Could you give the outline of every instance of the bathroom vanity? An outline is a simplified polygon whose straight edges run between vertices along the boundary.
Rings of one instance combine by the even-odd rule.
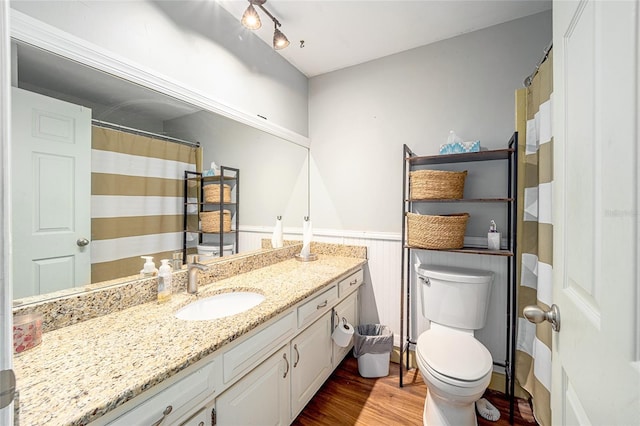
[[[166,304],[146,303],[46,333],[41,345],[16,357],[15,362],[20,398],[19,423],[28,425],[63,424],[130,425],[134,424],[219,425],[230,424],[288,424],[298,415],[350,349],[336,346],[331,339],[333,329],[343,317],[353,324],[358,324],[358,289],[363,281],[363,268],[367,258],[321,254],[316,262],[300,262],[292,258],[201,286],[199,298],[223,292],[246,290],[264,294],[265,300],[257,306],[237,315],[206,321],[186,321],[175,318],[175,311],[197,299],[185,293],[175,294]]]

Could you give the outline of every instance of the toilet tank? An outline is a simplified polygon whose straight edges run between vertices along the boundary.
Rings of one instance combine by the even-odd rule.
[[[475,330],[483,328],[486,322],[489,300],[494,273],[490,271],[444,266],[421,264],[416,264],[416,272],[418,277],[419,297],[423,315],[426,319],[442,325],[468,330]]]

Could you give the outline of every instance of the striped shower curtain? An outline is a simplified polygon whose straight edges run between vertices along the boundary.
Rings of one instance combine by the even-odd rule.
[[[162,258],[171,258],[172,252],[182,249],[184,170],[195,171],[198,148],[152,138],[94,126],[92,130],[92,152],[91,211],[92,221],[91,266],[92,283],[139,274],[144,261],[139,257],[145,255],[153,256],[157,266]]]
[[[519,162],[518,193],[523,195],[519,197],[517,218],[518,252],[518,336],[516,352],[516,381],[532,396],[534,416],[541,426],[551,425],[550,391],[551,387],[551,354],[552,334],[551,325],[548,321],[537,325],[529,322],[521,314],[526,305],[537,305],[547,311],[552,303],[552,262],[553,250],[552,243],[553,231],[552,214],[553,148],[552,119],[552,52],[540,66],[529,87],[519,90],[516,95],[518,100],[517,126],[525,136],[519,138],[518,154]]]

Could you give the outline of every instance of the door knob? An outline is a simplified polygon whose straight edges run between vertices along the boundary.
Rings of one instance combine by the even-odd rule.
[[[523,310],[523,314],[527,320],[533,323],[540,323],[546,320],[552,324],[552,329],[557,332],[560,331],[560,314],[559,309],[556,304],[552,304],[551,308],[547,311],[542,310],[541,308],[536,305],[532,305],[526,306]]]
[[[78,238],[76,242],[79,247],[83,247],[88,245],[89,244],[89,240],[85,238]]]

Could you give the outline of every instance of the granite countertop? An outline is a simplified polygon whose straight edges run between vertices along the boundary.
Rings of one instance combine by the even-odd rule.
[[[14,364],[20,401],[19,424],[32,426],[41,425],[87,424],[198,361],[294,305],[340,277],[360,268],[367,260],[359,258],[319,255],[319,260],[312,262],[301,262],[291,259],[206,285],[200,287],[200,297],[231,290],[252,290],[263,294],[267,298],[259,305],[239,315],[208,321],[185,321],[175,318],[174,312],[197,298],[185,293],[176,294],[165,304],[147,303],[55,330],[44,334],[40,345],[15,357]]]

